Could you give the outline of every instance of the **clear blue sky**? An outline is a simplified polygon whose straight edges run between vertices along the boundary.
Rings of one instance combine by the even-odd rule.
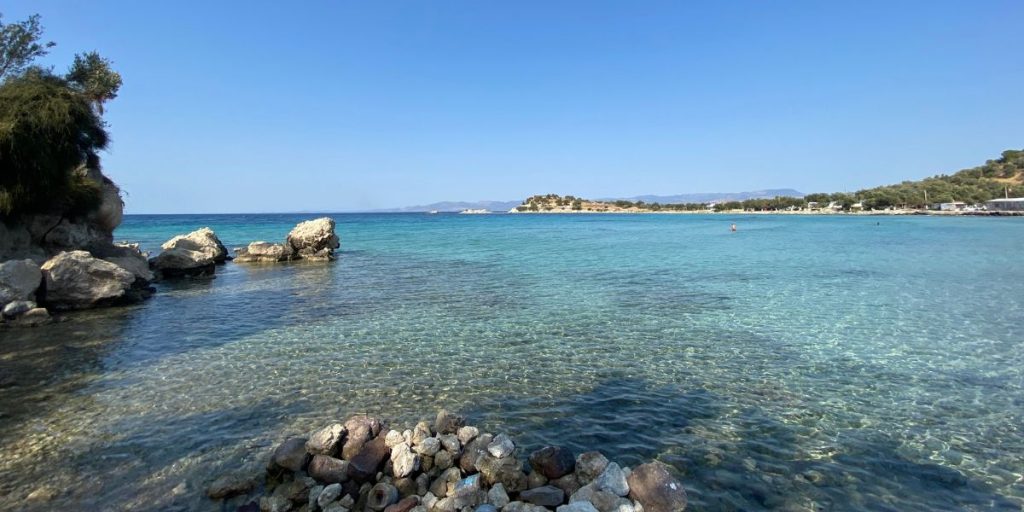
[[[107,106],[113,142],[103,167],[127,192],[128,213],[296,211],[339,211],[410,205],[443,200],[514,199],[549,192],[596,197],[793,187],[805,192],[850,190],[974,166],[1008,148],[1024,148],[1024,3],[1020,1],[693,2],[557,1],[205,2],[14,1],[0,7],[8,23],[40,12],[49,38],[59,44],[44,62],[65,70],[75,52],[95,49],[113,61],[125,80],[120,96]]]

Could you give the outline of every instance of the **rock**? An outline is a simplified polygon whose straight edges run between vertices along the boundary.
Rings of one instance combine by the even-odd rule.
[[[2,316],[6,319],[12,319],[21,315],[37,307],[36,302],[25,300],[16,300],[6,304],[2,310]]]
[[[263,241],[256,241],[243,248],[236,248],[234,261],[237,263],[273,263],[293,260],[294,254],[291,248],[285,245]]]
[[[39,265],[29,259],[7,261],[0,263],[0,307],[14,301],[27,301],[36,299],[36,293],[42,282],[43,277]]]
[[[455,512],[457,509],[455,499],[451,497],[446,497],[438,500],[430,510],[433,512]]]
[[[300,471],[304,468],[309,457],[305,448],[306,438],[294,437],[286,440],[277,447],[272,456],[272,462],[279,467],[295,472]]]
[[[387,447],[394,449],[394,447],[400,444],[404,444],[406,442],[401,432],[394,430],[389,430],[385,437],[385,443]]]
[[[346,439],[342,449],[342,458],[350,460],[361,451],[363,445],[378,435],[383,427],[382,423],[379,419],[367,416],[354,416],[346,421],[344,425],[347,432]]]
[[[335,232],[335,223],[333,219],[326,217],[298,223],[287,236],[286,243],[300,259],[326,261],[334,259],[334,250],[340,247],[340,241]]]
[[[408,476],[419,469],[420,465],[420,457],[412,452],[408,445],[407,446],[402,439],[402,442],[394,446],[391,450],[392,471],[395,477],[400,478]]]
[[[413,428],[411,441],[413,446],[419,445],[421,443],[426,439],[430,438],[433,436],[430,425],[426,421],[421,421]]]
[[[332,424],[314,433],[309,439],[306,444],[307,451],[312,454],[333,455],[336,453],[337,447],[345,433],[345,427],[340,424]]]
[[[506,507],[502,509],[502,512],[548,512],[548,510],[544,507],[520,501],[514,501],[509,503]]]
[[[318,506],[317,501],[325,486],[320,485],[316,485],[311,488],[308,495],[307,502],[307,510],[313,511],[319,509],[319,504]]]
[[[430,456],[434,456],[439,451],[441,446],[440,442],[437,438],[431,437],[421,440],[423,441],[415,446],[415,451],[421,455]]]
[[[420,496],[425,496],[429,491],[430,479],[428,475],[424,474],[421,474],[417,476],[415,480],[417,488],[416,489],[416,494]]]
[[[259,482],[258,478],[251,474],[245,473],[234,473],[221,476],[217,478],[206,488],[206,495],[212,499],[221,499],[241,494],[247,493],[255,487]]]
[[[487,454],[486,448],[493,438],[488,434],[484,434],[477,436],[464,447],[463,453],[459,460],[459,465],[463,472],[468,473],[472,472],[475,468],[477,462],[483,455]]]
[[[409,512],[420,503],[417,496],[409,496],[404,498],[396,503],[385,508],[383,512]]]
[[[579,490],[581,486],[576,477],[575,473],[570,473],[558,479],[551,480],[551,484],[561,489],[569,496],[570,496]]]
[[[305,478],[299,478],[277,486],[274,490],[273,494],[283,496],[294,503],[301,504],[308,502],[309,490],[315,485],[315,481],[307,477]]]
[[[23,222],[29,233],[32,244],[41,248],[27,251],[33,255],[26,257],[33,257],[39,252],[52,256],[65,251],[84,250],[89,252],[111,246],[113,242],[112,231],[103,228],[83,218],[72,218],[55,215],[31,215],[23,218]]]
[[[598,510],[590,503],[586,501],[577,501],[557,507],[557,512],[598,512]]]
[[[346,507],[339,502],[333,502],[323,509],[323,512],[350,512],[350,509]],[[304,512],[300,510],[299,512]]]
[[[321,482],[329,483],[344,483],[348,478],[348,470],[349,462],[325,455],[313,455],[307,470],[310,476]]]
[[[565,501],[565,493],[560,489],[553,486],[547,485],[523,491],[519,493],[519,500],[541,506],[552,508],[559,506]]]
[[[317,504],[321,509],[326,508],[326,506],[340,497],[342,493],[342,488],[341,484],[335,483],[324,487],[317,499]]]
[[[487,484],[492,485],[496,483],[502,483],[507,491],[512,492],[518,492],[526,489],[528,485],[528,480],[527,475],[521,470],[521,465],[517,459],[513,457],[496,458],[486,452],[477,459],[476,467],[484,478]]]
[[[479,435],[479,428],[472,426],[465,426],[458,429],[457,434],[458,439],[463,446],[467,444]]]
[[[435,421],[434,430],[439,434],[452,434],[457,433],[459,429],[465,425],[465,417],[450,412],[446,410],[441,410],[438,414]]]
[[[369,492],[367,504],[368,508],[377,511],[382,511],[389,506],[398,502],[399,496],[399,492],[394,486],[387,483],[377,483]]]
[[[542,474],[547,478],[552,480],[560,478],[573,472],[576,466],[576,461],[572,451],[567,448],[559,446],[547,446],[532,453],[529,457],[529,461],[534,470]]]
[[[398,490],[400,495],[404,498],[410,496],[418,496],[418,491],[417,482],[411,478],[407,477],[402,478],[397,478],[393,483]]]
[[[515,446],[512,440],[505,434],[500,434],[495,437],[491,443],[487,445],[487,451],[494,457],[498,459],[510,456],[515,451]]]
[[[461,480],[459,480],[455,486],[454,491],[456,496],[464,496],[475,493],[481,490],[481,482],[479,474],[473,474]]]
[[[146,255],[140,251],[138,244],[113,244],[112,246],[95,255],[132,273],[135,277],[137,282],[148,282],[153,281],[155,277],[149,266],[149,262]]]
[[[629,492],[629,488],[625,474],[619,465],[614,462],[610,462],[606,467],[605,471],[595,479],[593,483],[597,489],[607,491],[619,496],[626,496]]]
[[[491,487],[487,494],[487,502],[500,509],[506,506],[510,501],[509,497],[504,488],[503,484],[497,483]]]
[[[162,252],[150,261],[150,266],[164,277],[174,277],[208,275],[212,275],[216,264],[225,262],[228,255],[227,250],[211,229],[205,227],[185,235],[178,235],[161,245]]]
[[[261,512],[286,512],[292,509],[292,502],[283,496],[275,495],[276,496],[265,497],[261,497],[259,506]]]
[[[549,480],[540,473],[536,471],[533,471],[528,474],[527,485],[529,489],[541,487],[547,485],[548,481]]]
[[[360,482],[366,482],[373,478],[381,468],[390,455],[390,450],[386,447],[384,436],[379,436],[364,445],[357,455],[351,458],[348,470],[349,477]]]
[[[646,463],[634,468],[627,479],[629,488],[629,496],[641,504],[645,512],[675,512],[684,510],[687,503],[687,496],[682,484],[672,476],[663,465],[656,463]]]
[[[423,506],[429,510],[432,510],[433,506],[437,503],[438,499],[433,493],[427,492],[421,500],[422,507]]]
[[[136,279],[133,274],[112,263],[98,259],[85,251],[73,251],[61,253],[44,263],[42,268],[45,304],[55,309],[62,310],[80,309],[126,302],[132,300],[132,295],[128,293]]]
[[[473,512],[498,512],[498,508],[494,505],[486,503],[476,507]]]
[[[595,451],[581,453],[577,458],[575,471],[580,485],[586,485],[602,474],[608,465],[608,460],[602,453]]]
[[[461,443],[456,434],[439,434],[437,437],[440,442],[442,447],[446,450],[457,456],[461,450]]]
[[[454,463],[454,458],[450,451],[444,450],[440,450],[434,457],[434,466],[441,470],[445,470],[451,467]]]
[[[429,489],[430,493],[439,498],[445,497],[449,495],[449,490],[453,491],[457,482],[461,479],[461,473],[458,468],[453,467],[446,470],[432,482]]]
[[[25,312],[13,319],[8,321],[8,324],[17,327],[33,327],[49,323],[52,319],[45,308],[36,307]]]

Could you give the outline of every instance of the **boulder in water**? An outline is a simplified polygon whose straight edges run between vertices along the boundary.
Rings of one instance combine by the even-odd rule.
[[[205,227],[185,235],[178,235],[161,245],[163,251],[150,261],[151,267],[164,277],[172,277],[212,275],[216,264],[223,263],[228,259],[228,252],[217,236],[211,229]]]
[[[251,242],[247,247],[236,248],[234,261],[238,263],[273,263],[292,260],[295,252],[288,246],[281,244],[262,241]]]
[[[287,236],[286,243],[294,252],[297,258],[314,261],[328,261],[334,259],[334,250],[340,247],[340,241],[335,232],[335,221],[328,217],[316,219],[302,222],[295,226]]]
[[[129,302],[138,298],[135,294],[129,293],[135,280],[135,275],[117,265],[94,257],[86,251],[71,251],[61,253],[44,263],[41,268],[44,279],[44,301],[48,306],[61,310],[82,309],[105,305]]]
[[[0,263],[0,307],[14,301],[21,301],[34,300],[38,289],[42,281],[40,266],[30,259],[13,260]]]

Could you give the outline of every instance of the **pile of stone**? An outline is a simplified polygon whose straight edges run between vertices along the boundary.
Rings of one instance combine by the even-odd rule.
[[[335,233],[335,223],[333,219],[326,217],[299,223],[288,235],[284,243],[274,243],[263,241],[252,242],[247,247],[235,248],[235,261],[241,263],[272,263],[297,260],[316,261],[333,261],[335,257],[335,250],[340,247],[340,239]]]
[[[684,510],[688,501],[683,486],[659,463],[646,463],[635,468],[621,467],[594,450],[575,456],[567,447],[547,446],[531,453],[525,465],[517,446],[507,435],[483,433],[476,427],[466,426],[463,418],[442,410],[433,425],[423,421],[410,430],[392,430],[381,420],[364,415],[320,429],[307,437],[289,438],[274,450],[265,476],[238,474],[221,476],[208,487],[207,495],[214,500],[256,494],[261,496],[238,507],[238,511],[288,512],[547,512],[675,512]]]

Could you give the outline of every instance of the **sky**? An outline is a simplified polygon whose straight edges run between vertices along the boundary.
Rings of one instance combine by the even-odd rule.
[[[848,191],[973,167],[1009,148],[1024,148],[1024,3],[1020,1],[680,2],[567,1],[185,2],[6,0],[0,9],[6,23],[40,13],[47,37],[58,44],[41,62],[63,72],[77,52],[95,50],[112,60],[125,81],[118,97],[105,106],[113,144],[103,156],[104,171],[125,190],[126,213],[188,213],[342,211],[397,207],[449,200],[515,200],[546,192],[599,198],[792,188],[805,192]]]

